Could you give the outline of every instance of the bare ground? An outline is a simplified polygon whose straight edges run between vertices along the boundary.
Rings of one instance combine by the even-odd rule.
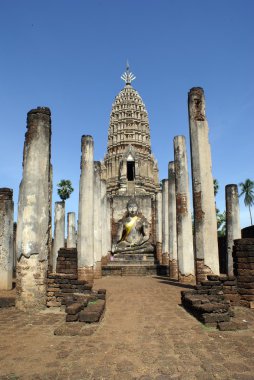
[[[104,318],[92,336],[54,336],[54,330],[64,322],[64,314],[47,312],[28,314],[16,311],[14,307],[0,308],[0,380],[24,380],[69,379],[73,380],[90,379],[136,379],[149,380],[180,379],[185,380],[231,379],[247,380],[254,379],[254,310],[235,308],[239,320],[246,319],[249,323],[249,329],[236,332],[223,332],[203,326],[180,306],[180,292],[183,288],[165,278],[145,277],[107,277],[96,281],[95,288],[107,288],[107,304]],[[0,300],[10,296],[14,292],[0,292]]]

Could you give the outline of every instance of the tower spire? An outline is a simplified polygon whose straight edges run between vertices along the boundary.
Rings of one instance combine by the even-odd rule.
[[[124,82],[125,80],[126,85],[131,85],[131,82],[137,78],[134,76],[132,72],[130,72],[130,66],[128,61],[127,59],[126,67],[126,71],[122,74],[121,78]]]

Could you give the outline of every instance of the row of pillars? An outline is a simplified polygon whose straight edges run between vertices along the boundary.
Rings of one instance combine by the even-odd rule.
[[[54,246],[52,250],[52,205],[51,125],[51,114],[48,108],[39,107],[30,111],[27,116],[27,131],[25,137],[23,161],[23,174],[19,192],[18,214],[16,240],[16,254],[17,258],[16,273],[16,288],[17,292],[16,305],[19,310],[44,308],[46,304],[46,295],[47,273],[50,266],[55,270],[58,250],[64,247],[65,209],[63,202],[55,202],[55,219]],[[100,276],[100,267],[103,256],[107,256],[110,246],[110,212],[109,201],[106,195],[106,182],[100,180],[100,162],[94,162],[94,155],[93,140],[91,136],[83,136],[81,142],[81,167],[77,242],[78,252],[78,274],[80,279],[93,280],[96,276]],[[13,277],[13,204],[12,190],[3,188],[0,191],[0,289],[11,289]],[[76,247],[75,213],[68,213],[68,230],[67,247]]]
[[[162,180],[162,195],[157,193],[157,204],[163,203],[158,208],[157,220],[161,220],[161,234],[158,228],[157,240],[162,242],[162,257],[169,256],[170,272],[170,277],[183,282],[192,283],[204,281],[208,274],[220,274],[219,263],[217,232],[217,222],[210,147],[208,135],[208,125],[205,114],[205,106],[204,93],[201,88],[192,88],[189,93],[188,99],[191,154],[192,184],[194,220],[192,221],[191,211],[187,157],[185,136],[175,136],[174,141],[174,161],[169,162],[168,173],[168,179]],[[233,240],[241,237],[239,207],[237,185],[226,185],[227,264],[228,274],[233,274],[233,263],[232,254]]]

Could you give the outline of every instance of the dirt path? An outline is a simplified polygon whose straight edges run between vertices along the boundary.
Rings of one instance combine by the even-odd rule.
[[[90,379],[140,379],[144,380],[155,379],[159,380],[170,379],[202,380],[211,379],[245,380],[254,379],[254,329],[237,332],[222,332],[204,327],[179,306],[181,287],[172,284],[161,278],[143,277],[127,277],[117,278],[109,277],[96,281],[95,288],[105,287],[107,291],[107,308],[104,318],[96,332],[92,336],[72,337],[54,336],[53,331],[64,319],[64,315],[44,313],[29,315],[17,312],[14,308],[0,309],[0,379],[34,379],[69,379],[73,380]],[[241,317],[250,319],[254,328],[254,311],[246,310]],[[243,313],[241,309],[237,313]]]

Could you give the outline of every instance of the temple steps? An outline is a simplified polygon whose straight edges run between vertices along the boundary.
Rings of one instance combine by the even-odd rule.
[[[108,265],[102,266],[102,276],[149,276],[156,275],[157,273],[157,266],[153,264],[148,265],[140,264],[122,264],[122,266],[119,262],[118,264],[109,263]]]

